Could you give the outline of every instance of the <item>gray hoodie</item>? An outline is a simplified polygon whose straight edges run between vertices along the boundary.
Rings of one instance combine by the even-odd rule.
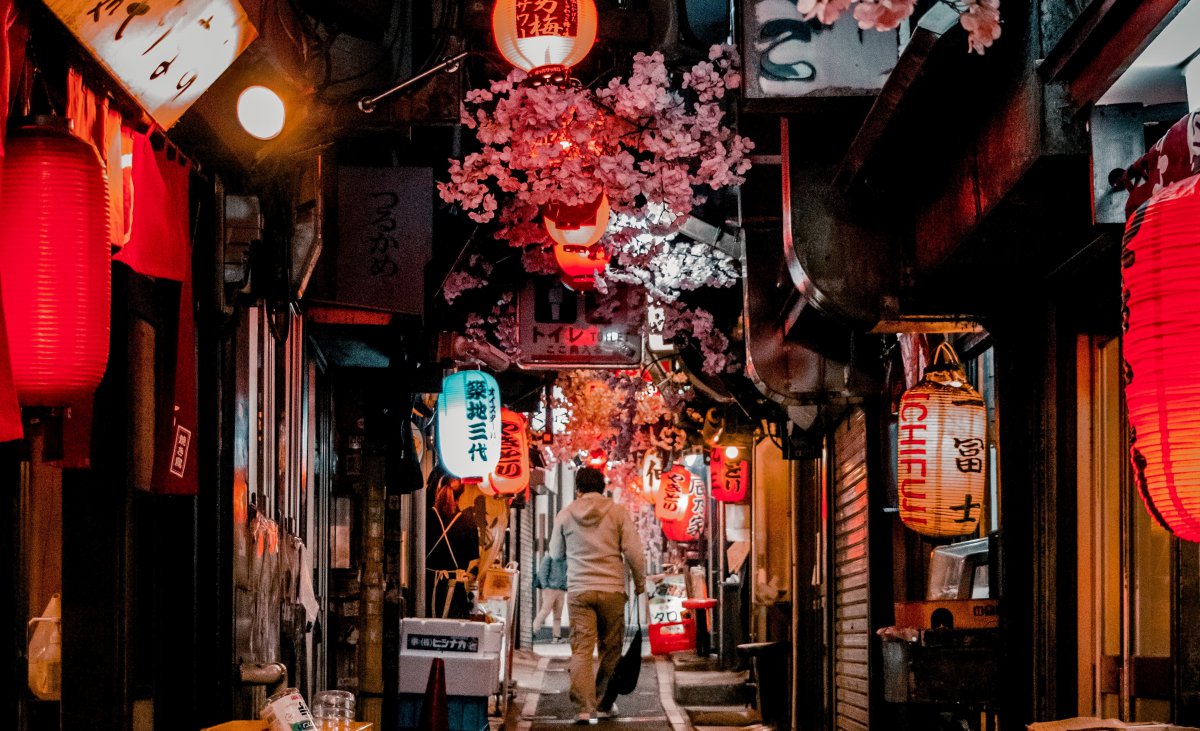
[[[549,552],[552,557],[566,557],[568,564],[568,592],[598,591],[626,593],[626,563],[632,573],[635,591],[640,594],[644,591],[645,571],[644,549],[635,525],[625,508],[599,493],[584,493],[556,516],[552,533]]]

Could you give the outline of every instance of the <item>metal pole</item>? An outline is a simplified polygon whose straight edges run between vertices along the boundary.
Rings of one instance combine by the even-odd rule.
[[[419,74],[396,85],[374,96],[369,96],[361,98],[357,105],[361,112],[368,114],[374,112],[379,101],[400,91],[443,70],[450,74],[457,71],[461,61],[469,55],[470,51],[465,51],[445,59],[436,65]]]

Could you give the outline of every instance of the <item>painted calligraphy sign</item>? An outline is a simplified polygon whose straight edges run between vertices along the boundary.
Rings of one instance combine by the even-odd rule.
[[[738,456],[732,459],[727,458],[725,454],[725,448],[718,446],[711,451],[710,458],[710,473],[713,497],[719,501],[736,503],[744,501],[748,493],[750,481],[750,462],[745,459],[743,450],[739,450]]]
[[[579,8],[577,0],[516,0],[516,26],[518,38],[529,38],[549,35],[553,36],[574,37],[578,35]]]
[[[688,513],[692,476],[688,470],[680,465],[675,465],[661,474],[660,485],[656,501],[656,517],[662,521],[680,520]]]
[[[457,372],[446,377],[443,382],[443,392],[438,402],[438,451],[443,466],[451,474],[464,479],[482,479],[494,470],[500,457],[501,450],[499,389],[494,377],[481,371],[471,370]]]
[[[685,515],[678,520],[663,521],[662,525],[665,537],[669,540],[680,542],[688,542],[698,540],[703,534],[705,523],[707,501],[705,496],[704,483],[698,476],[692,475],[688,505]]]
[[[76,37],[162,128],[170,128],[187,109],[221,76],[257,35],[242,6],[235,0],[47,0],[46,4]]]
[[[530,470],[526,417],[505,407],[501,412],[501,427],[499,460],[487,481],[495,492],[504,495],[518,494],[529,486]]]
[[[343,166],[338,169],[337,225],[338,235],[318,264],[309,292],[311,299],[398,313],[421,315],[424,309],[424,269],[432,255],[433,176],[430,168],[389,167],[373,168]]]

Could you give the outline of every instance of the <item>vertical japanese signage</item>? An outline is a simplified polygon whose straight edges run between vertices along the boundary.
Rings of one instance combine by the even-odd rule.
[[[744,450],[739,450],[738,456],[731,459],[726,457],[725,448],[718,446],[712,450],[710,457],[710,473],[713,497],[718,501],[738,503],[744,501],[748,493],[750,477],[750,464],[744,457]]]
[[[898,416],[897,468],[900,515],[904,524],[922,534],[940,537],[968,535],[977,531],[986,489],[986,409],[981,397],[963,378],[944,383],[929,380],[930,367],[925,378],[902,396]]]
[[[457,372],[446,377],[443,382],[443,391],[438,403],[438,450],[442,465],[450,474],[465,479],[482,479],[495,469],[501,455],[500,400],[498,385],[491,375],[481,371],[472,370]]]
[[[692,475],[687,469],[679,465],[673,465],[671,469],[662,473],[656,504],[656,517],[662,521],[675,521],[684,518],[687,514],[691,488]]]
[[[163,128],[169,128],[225,71],[258,34],[241,5],[236,0],[47,0],[46,4],[93,55]]]
[[[679,542],[688,542],[698,540],[704,533],[707,504],[704,481],[698,476],[691,474],[690,492],[685,513],[679,520],[663,521],[662,525],[665,537],[669,540]]]
[[[577,0],[516,0],[516,21],[517,37],[522,39],[544,36],[574,37],[578,35],[579,9]]]
[[[402,167],[342,167],[337,170],[337,239],[327,245],[310,285],[309,296],[314,300],[420,316],[424,311],[424,271],[432,255],[433,174],[430,168]]]
[[[501,412],[501,428],[499,457],[496,465],[487,480],[491,488],[497,493],[504,495],[514,495],[528,488],[530,476],[530,465],[526,417],[505,407]]]

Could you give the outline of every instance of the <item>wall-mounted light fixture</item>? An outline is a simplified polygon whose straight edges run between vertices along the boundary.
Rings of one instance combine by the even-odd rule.
[[[238,120],[243,129],[251,136],[261,140],[269,140],[275,138],[282,132],[286,119],[286,110],[283,100],[276,92],[262,85],[252,85],[243,90],[239,96],[236,107]]]

